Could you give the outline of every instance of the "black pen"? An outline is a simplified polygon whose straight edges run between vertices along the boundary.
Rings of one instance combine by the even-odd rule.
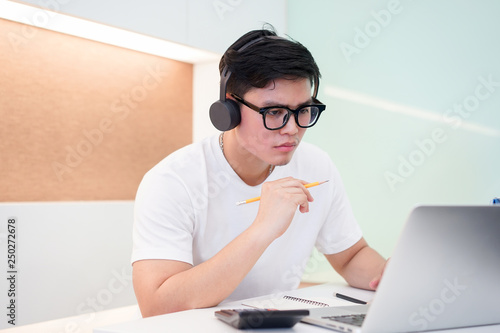
[[[367,304],[367,302],[354,298],[347,296],[343,294],[337,293],[335,293],[335,296],[342,299],[355,303],[360,304]]]

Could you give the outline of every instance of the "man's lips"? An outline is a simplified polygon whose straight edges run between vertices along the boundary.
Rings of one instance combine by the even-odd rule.
[[[283,143],[274,147],[276,149],[283,152],[288,152],[294,150],[297,145],[295,142],[286,142],[288,143]]]

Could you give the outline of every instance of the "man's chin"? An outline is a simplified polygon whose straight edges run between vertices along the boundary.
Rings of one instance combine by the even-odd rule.
[[[276,161],[273,163],[271,163],[275,166],[284,166],[288,164],[290,162],[291,158],[291,157],[289,158]]]

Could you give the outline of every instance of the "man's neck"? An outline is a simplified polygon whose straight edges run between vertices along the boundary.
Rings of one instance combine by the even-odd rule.
[[[254,155],[239,145],[233,131],[224,132],[221,138],[221,148],[226,159],[236,173],[247,185],[254,186],[258,185],[264,182],[273,170],[275,167],[259,159]]]

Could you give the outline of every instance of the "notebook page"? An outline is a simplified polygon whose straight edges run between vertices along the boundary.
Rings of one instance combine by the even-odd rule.
[[[280,297],[267,299],[247,300],[242,302],[242,306],[243,305],[254,308],[265,309],[287,310],[304,309],[316,308],[332,306],[342,306],[351,305],[352,303],[345,301],[345,300],[327,297],[316,297],[310,298],[298,297],[287,295]]]

